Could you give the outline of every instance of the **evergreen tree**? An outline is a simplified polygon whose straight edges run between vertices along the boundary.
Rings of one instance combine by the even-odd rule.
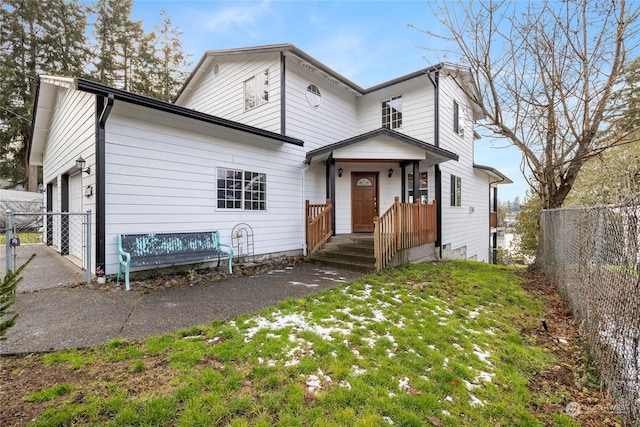
[[[185,69],[189,67],[188,56],[182,50],[182,43],[179,37],[183,34],[175,27],[163,8],[159,15],[160,24],[155,26],[157,37],[158,54],[159,58],[158,87],[156,89],[156,97],[165,101],[171,101],[176,94],[180,87],[186,74]]]
[[[18,285],[22,278],[20,274],[29,263],[35,257],[34,253],[27,261],[14,272],[14,271],[9,270],[0,283],[0,341],[5,340],[5,336],[8,329],[14,325],[18,316],[18,313],[10,309],[14,302]]]
[[[25,142],[30,138],[31,124],[31,114],[36,81],[38,73],[48,73],[76,75],[83,69],[86,57],[85,34],[86,21],[83,8],[74,0],[5,0],[0,8],[0,174],[14,185],[24,184],[28,182],[28,189],[34,192],[37,188],[37,169],[28,167]]]
[[[573,205],[593,205],[598,203],[609,204],[617,203],[629,195],[640,192],[640,124],[640,58],[636,58],[626,69],[618,89],[614,94],[609,109],[612,118],[607,129],[601,133],[600,139],[607,145],[610,141],[616,141],[616,147],[602,153],[587,161],[574,186],[573,193],[567,199],[567,203]]]
[[[133,5],[132,0],[98,0],[93,9],[97,16],[93,32],[96,43],[96,50],[98,54],[91,75],[102,83],[138,93],[151,96],[155,94],[155,87],[157,86],[158,60],[154,41],[155,37],[154,33],[147,33],[142,26],[142,21],[132,21],[130,17]]]

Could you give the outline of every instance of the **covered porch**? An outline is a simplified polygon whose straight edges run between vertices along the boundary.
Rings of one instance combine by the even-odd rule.
[[[409,261],[404,251],[430,244],[433,248],[438,237],[439,209],[438,196],[438,164],[450,160],[459,160],[456,154],[392,130],[383,128],[308,152],[306,160],[307,166],[305,192],[308,197],[305,213],[307,253],[311,256],[322,249],[333,236],[370,234],[372,238],[376,271]]]

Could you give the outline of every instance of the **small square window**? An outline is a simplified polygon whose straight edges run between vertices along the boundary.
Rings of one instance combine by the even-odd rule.
[[[217,208],[222,209],[266,210],[266,174],[262,173],[237,170],[229,169],[217,168]]]

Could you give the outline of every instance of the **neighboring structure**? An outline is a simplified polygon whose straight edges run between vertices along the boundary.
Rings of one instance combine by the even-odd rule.
[[[95,214],[94,260],[110,274],[117,270],[117,233],[212,230],[220,230],[225,242],[235,224],[248,222],[254,230],[256,255],[303,253],[305,249],[308,214],[304,201],[321,205],[330,200],[331,233],[374,232],[374,219],[389,209],[397,197],[405,203],[437,201],[437,225],[431,258],[463,258],[489,262],[492,230],[497,194],[490,189],[510,180],[493,168],[473,164],[474,123],[480,116],[458,85],[472,85],[465,70],[453,65],[439,64],[364,90],[290,44],[280,45],[206,52],[172,104],[155,100],[81,79],[40,76],[34,113],[33,136],[28,148],[31,164],[43,165],[47,210],[80,211],[92,210]],[[75,165],[79,156],[86,160],[85,174]]]

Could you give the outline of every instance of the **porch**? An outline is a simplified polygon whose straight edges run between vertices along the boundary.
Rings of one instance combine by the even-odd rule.
[[[397,196],[393,204],[383,215],[373,217],[373,233],[355,233],[335,235],[332,226],[332,214],[334,208],[330,199],[324,204],[311,204],[306,201],[306,238],[308,255],[312,262],[364,272],[379,271],[405,263],[420,262],[435,259],[435,243],[437,235],[437,207],[435,199],[431,204],[415,203],[402,203]]]

